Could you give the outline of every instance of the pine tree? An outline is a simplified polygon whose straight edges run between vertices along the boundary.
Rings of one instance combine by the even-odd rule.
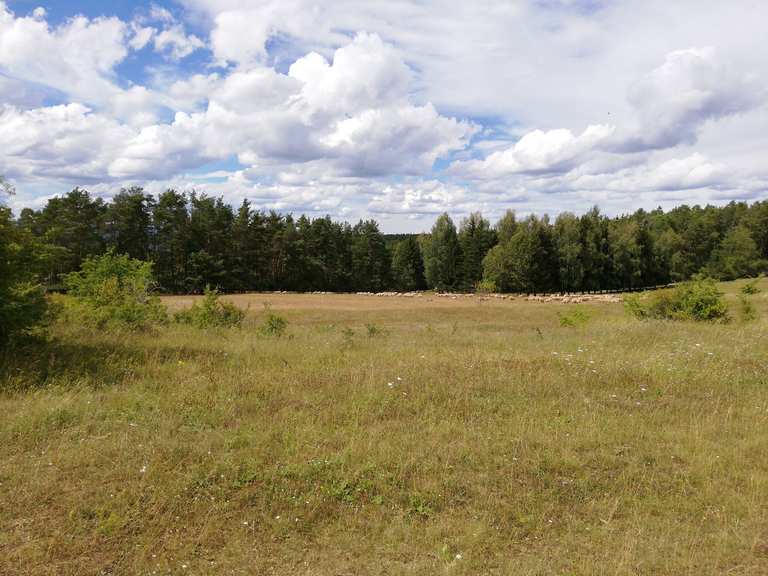
[[[412,235],[396,243],[393,253],[392,260],[392,278],[395,289],[402,291],[406,291],[423,290],[426,286],[426,282],[424,276],[424,266],[420,248],[417,241]]]
[[[461,253],[461,266],[460,289],[467,291],[472,291],[483,276],[483,259],[496,242],[496,234],[491,228],[488,221],[477,211],[462,221],[458,237]]]
[[[459,281],[460,248],[456,228],[451,218],[446,212],[438,217],[429,236],[423,238],[423,247],[425,274],[428,287],[440,291],[448,291],[456,289]]]

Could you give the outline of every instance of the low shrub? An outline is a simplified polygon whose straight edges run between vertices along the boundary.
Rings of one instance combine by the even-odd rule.
[[[751,321],[757,319],[757,313],[754,306],[750,300],[747,294],[741,293],[739,297],[741,317],[743,321]]]
[[[763,274],[758,277],[753,279],[745,284],[741,289],[741,293],[745,295],[753,295],[757,294],[761,292],[761,290],[758,286],[759,281],[763,279]]]
[[[681,284],[670,290],[664,290],[654,293],[649,300],[645,301],[638,295],[629,295],[624,298],[625,309],[633,316],[643,319],[647,318],[681,320],[708,321],[728,321],[728,309],[722,293],[718,288],[716,281],[710,278],[697,277],[692,280]]]
[[[576,327],[585,325],[589,321],[590,317],[586,311],[580,308],[575,308],[563,314],[558,313],[561,327]]]
[[[65,275],[65,285],[71,298],[66,300],[65,309],[67,315],[81,321],[101,328],[110,327],[126,327],[132,329],[139,329],[166,323],[168,318],[166,308],[153,292],[152,263],[130,258],[126,255],[117,255],[111,250],[105,254],[87,259],[83,263],[80,271]]]
[[[378,336],[384,334],[385,330],[372,323],[367,323],[366,326],[367,335],[370,339]]]
[[[174,316],[174,320],[179,323],[191,325],[201,329],[215,327],[239,327],[244,319],[246,312],[231,303],[220,301],[218,290],[206,286],[202,300],[195,303],[188,309],[177,312]]]
[[[280,337],[285,333],[288,323],[286,319],[273,313],[269,313],[262,325],[262,332],[266,335]]]
[[[27,334],[30,330],[43,325],[51,310],[49,308],[46,301],[44,288],[38,284],[24,282],[8,287],[0,299],[0,348],[11,342],[12,338],[19,335]]]

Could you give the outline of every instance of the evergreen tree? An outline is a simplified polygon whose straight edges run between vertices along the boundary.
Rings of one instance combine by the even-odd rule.
[[[42,286],[36,284],[33,271],[37,268],[35,261],[38,251],[38,243],[29,231],[14,223],[11,210],[3,204],[4,196],[13,194],[13,187],[0,176],[0,348],[5,347],[15,336],[28,330],[42,321],[46,310],[46,302]]]
[[[462,221],[458,237],[461,254],[461,275],[460,286],[462,290],[472,291],[483,276],[483,259],[496,242],[495,232],[491,229],[490,224],[478,211]]]
[[[352,280],[355,291],[363,291],[378,292],[383,290],[387,287],[389,279],[390,259],[383,235],[380,233],[377,223],[372,220],[359,222],[352,230]]]
[[[584,278],[584,267],[582,257],[582,248],[579,221],[577,217],[571,213],[565,212],[559,215],[555,222],[554,236],[558,262],[558,269],[560,281],[560,286],[563,291],[581,291]]]
[[[395,289],[402,291],[406,291],[423,290],[426,286],[426,282],[424,276],[424,270],[423,261],[420,248],[418,242],[414,237],[410,236],[396,243],[393,253],[392,260],[392,278]]]
[[[495,228],[497,240],[500,243],[510,240],[517,230],[516,213],[512,210],[507,210],[500,220],[496,223]]]
[[[233,209],[220,198],[216,199],[203,195],[190,194],[189,246],[189,258],[185,284],[189,292],[202,293],[207,286],[218,289],[231,290],[232,284],[228,272],[230,259],[233,255],[231,250],[232,228],[234,218]]]
[[[117,254],[125,254],[135,259],[148,260],[151,252],[151,239],[152,211],[154,204],[154,199],[151,195],[145,194],[143,188],[135,187],[134,188],[124,189],[116,195],[106,209],[106,242],[108,247],[114,248]]]
[[[429,236],[424,238],[422,250],[424,258],[425,275],[428,287],[440,291],[448,291],[456,289],[459,279],[460,249],[457,232],[454,224],[448,213],[444,213],[438,217]]]
[[[547,291],[555,289],[557,285],[557,260],[551,231],[547,218],[541,219],[532,216],[519,225],[512,238],[499,244],[490,251],[484,261],[484,279],[494,283],[498,290],[530,293]]]
[[[724,280],[731,280],[743,277],[754,276],[761,272],[768,272],[768,261],[762,259],[757,245],[753,239],[748,228],[743,225],[738,225],[729,231],[719,246],[714,252],[708,269],[712,275]]]
[[[163,290],[171,292],[180,292],[184,290],[187,273],[190,227],[187,200],[186,195],[173,190],[168,190],[161,194],[153,209],[153,223],[155,234],[154,256],[156,277]]]
[[[85,258],[102,253],[105,249],[104,230],[106,207],[102,199],[98,198],[94,199],[84,189],[76,188],[62,197],[56,197],[49,200],[36,220],[44,243],[56,246],[60,248],[55,260],[51,261],[51,267],[48,272],[48,283],[53,284],[60,282],[62,275],[78,269]]]
[[[582,263],[584,271],[584,279],[582,285],[582,290],[598,290],[606,287],[610,280],[611,274],[611,256],[610,243],[608,237],[608,227],[606,219],[600,213],[596,206],[581,217],[579,221],[580,227]]]

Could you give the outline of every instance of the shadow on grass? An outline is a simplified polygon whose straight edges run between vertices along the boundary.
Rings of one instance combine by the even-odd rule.
[[[97,340],[29,337],[0,352],[0,392],[21,392],[48,386],[76,387],[83,386],[94,388],[118,385],[144,371],[170,363],[208,357],[213,353],[184,346],[174,347],[144,345],[116,335],[109,334]]]

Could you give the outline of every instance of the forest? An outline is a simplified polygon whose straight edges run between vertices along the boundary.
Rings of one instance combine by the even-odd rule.
[[[332,220],[329,216],[313,218],[261,210],[246,200],[235,209],[220,198],[168,190],[155,198],[141,188],[124,189],[107,202],[78,187],[67,194],[49,199],[41,210],[25,208],[16,216],[0,206],[3,240],[20,246],[14,258],[27,272],[50,290],[61,289],[63,275],[79,269],[84,259],[110,251],[152,263],[157,289],[164,293],[201,293],[207,285],[225,292],[270,291],[322,291],[345,292],[410,291],[428,289],[443,291],[555,292],[633,289],[689,279],[699,272],[723,280],[759,275],[768,269],[768,201],[734,202],[724,206],[680,206],[666,212],[660,209],[607,218],[596,207],[581,215],[564,212],[552,220],[547,215],[518,218],[511,209],[495,224],[476,212],[456,224],[447,213],[438,216],[429,234],[385,236],[374,219],[351,224]]]

